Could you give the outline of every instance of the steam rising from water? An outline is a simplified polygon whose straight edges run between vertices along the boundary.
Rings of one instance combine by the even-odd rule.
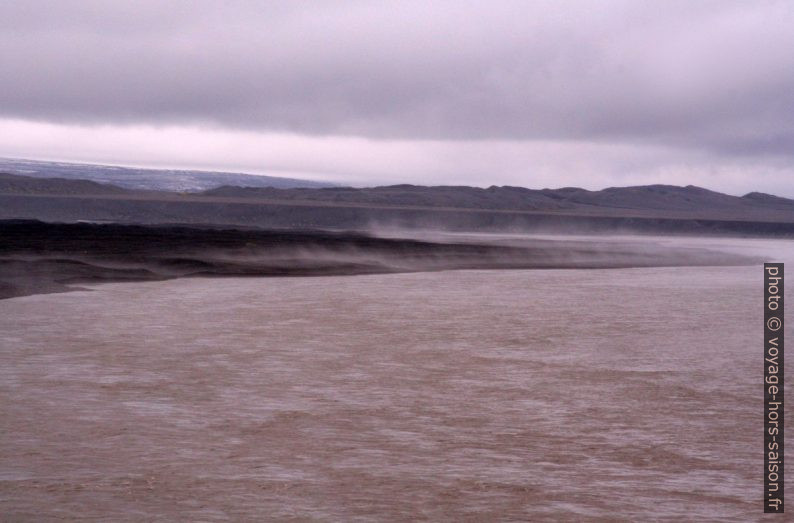
[[[648,238],[610,239],[537,238],[514,235],[447,235],[420,231],[420,238],[380,237],[349,233],[204,229],[177,227],[141,227],[110,225],[63,225],[17,222],[2,224],[3,241],[0,245],[0,297],[67,290],[70,284],[107,281],[159,280],[189,276],[311,276],[433,271],[459,269],[604,268],[704,265],[714,266],[756,263],[759,259],[734,253],[671,242],[661,243]]]

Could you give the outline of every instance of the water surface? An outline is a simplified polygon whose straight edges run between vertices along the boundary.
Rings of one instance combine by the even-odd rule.
[[[343,277],[187,279],[158,282],[96,285],[87,291],[0,300],[0,510],[10,520],[82,519],[125,520],[472,520],[760,520],[762,480],[761,270],[760,266],[570,270],[460,271]]]

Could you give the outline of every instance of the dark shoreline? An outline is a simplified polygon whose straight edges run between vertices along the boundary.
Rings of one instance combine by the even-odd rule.
[[[82,223],[64,224],[22,220],[0,221],[0,299],[36,294],[76,290],[72,285],[87,283],[164,280],[185,277],[225,277],[329,276],[465,269],[613,268],[702,265],[742,265],[756,262],[750,258],[705,250],[663,247],[650,243],[639,246],[626,242],[531,240],[519,246],[464,242],[450,243],[376,237],[354,232],[334,232],[311,230],[270,230],[185,226],[154,226]]]

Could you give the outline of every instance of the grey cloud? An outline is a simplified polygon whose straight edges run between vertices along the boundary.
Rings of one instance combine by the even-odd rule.
[[[656,144],[710,151],[719,155],[789,155],[794,153],[794,6],[789,2],[671,1],[537,2],[402,1],[396,2],[37,2],[5,2],[0,7],[0,116],[51,121],[89,123],[203,123],[233,128],[381,138],[462,140],[580,140]]]

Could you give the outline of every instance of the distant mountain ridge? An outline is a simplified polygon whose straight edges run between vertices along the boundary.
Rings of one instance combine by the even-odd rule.
[[[129,194],[133,191],[113,185],[100,183],[92,181],[62,178],[37,178],[26,176],[0,172],[0,194],[31,195],[122,195]]]
[[[435,186],[396,185],[368,188],[341,187],[317,189],[281,189],[237,187],[225,186],[203,192],[206,196],[311,201],[330,203],[343,203],[424,207],[443,207],[473,209],[532,211],[547,210],[576,210],[601,208],[670,211],[715,210],[733,212],[760,208],[783,211],[794,211],[794,200],[761,193],[750,193],[741,197],[733,196],[694,186],[655,185],[626,187],[613,187],[597,191],[571,187],[556,189],[532,189],[508,186],[483,188],[463,186]]]
[[[573,187],[554,189],[533,189],[509,186],[481,188],[466,186],[420,186],[403,184],[363,188],[340,187],[305,188],[241,187],[227,185],[195,193],[190,196],[256,201],[313,202],[323,205],[349,205],[519,211],[643,210],[648,211],[715,211],[739,213],[751,210],[794,211],[794,200],[758,192],[749,193],[741,197],[729,195],[690,185],[685,187],[666,185],[615,187],[594,191]],[[64,178],[40,178],[0,172],[0,194],[97,196],[104,195],[128,195],[162,197],[175,196],[171,191],[141,191],[88,180]]]
[[[402,185],[366,188],[337,187],[276,189],[226,186],[195,193],[127,189],[91,181],[62,178],[43,179],[11,174],[0,174],[0,219],[31,219],[53,222],[91,221],[136,224],[193,224],[296,229],[380,230],[385,228],[463,231],[582,233],[652,233],[794,237],[794,200],[761,193],[750,193],[740,198],[693,186],[684,187],[661,185],[609,188],[594,192],[580,188],[532,189],[517,187],[414,186]]]
[[[58,178],[88,180],[100,183],[110,184],[129,189],[186,192],[197,192],[225,185],[286,188],[301,187],[317,188],[334,186],[335,184],[279,177],[228,172],[221,172],[190,170],[170,170],[137,168],[101,165],[0,158],[0,172],[15,174],[39,178]]]

